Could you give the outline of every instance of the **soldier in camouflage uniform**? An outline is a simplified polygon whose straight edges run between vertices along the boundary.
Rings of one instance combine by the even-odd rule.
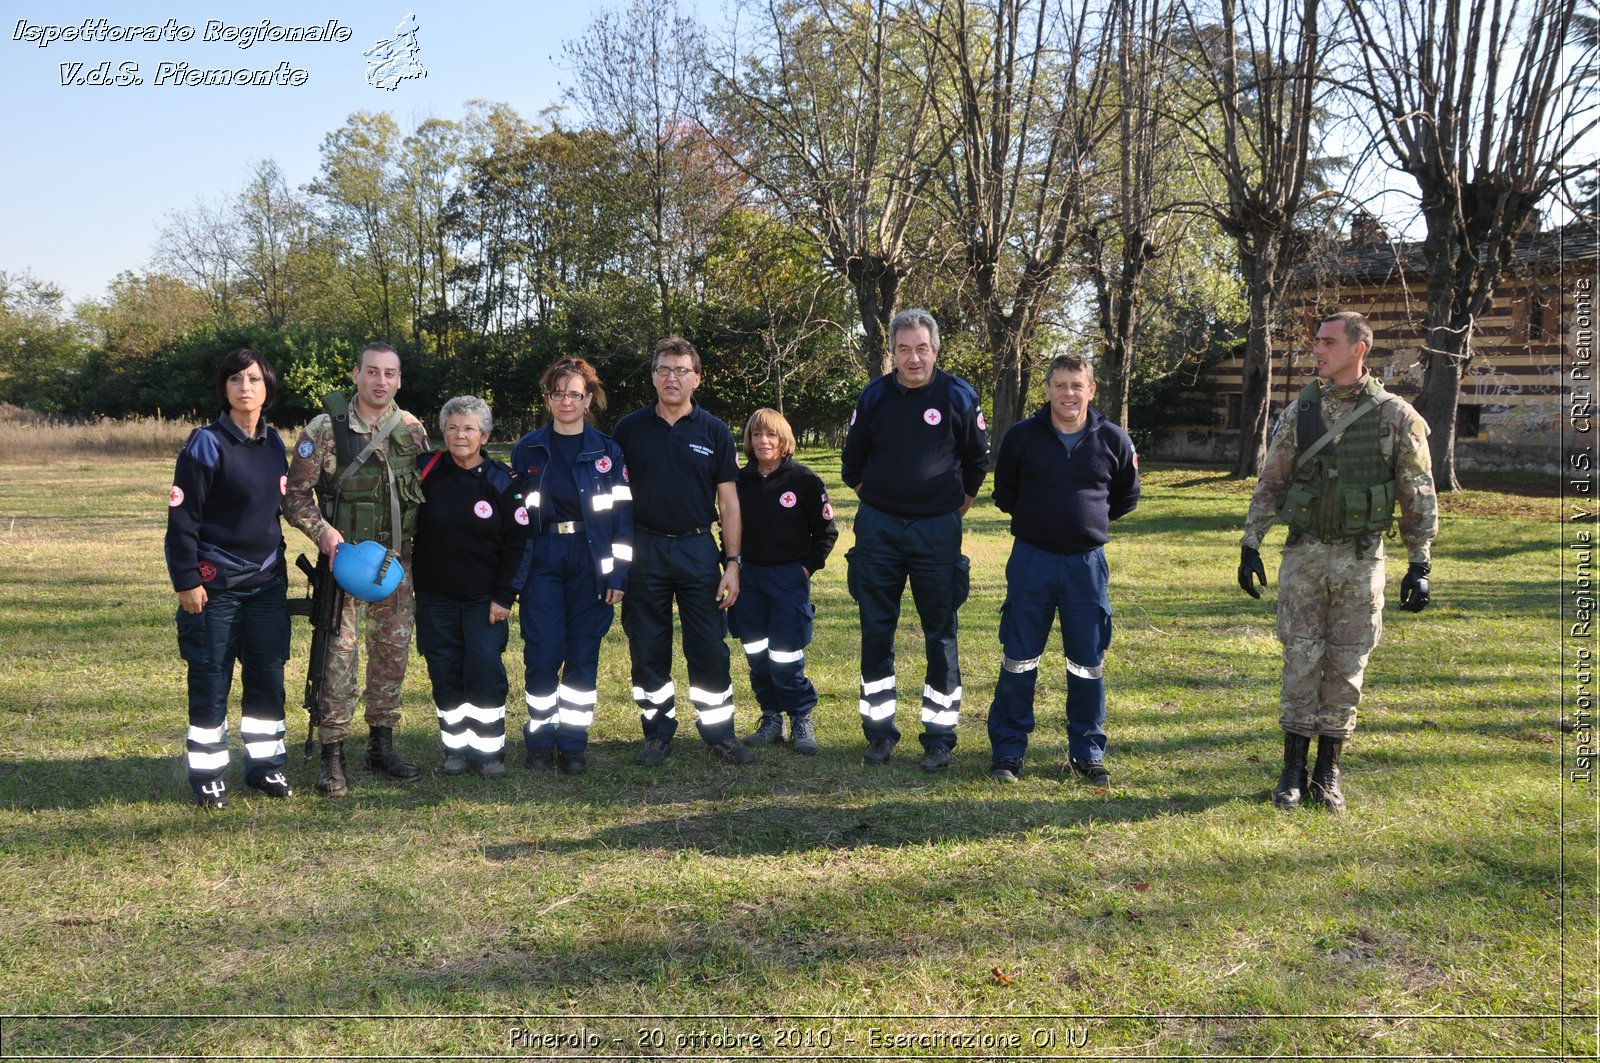
[[[1267,582],[1259,551],[1264,535],[1277,518],[1290,527],[1279,571],[1277,635],[1285,647],[1280,722],[1285,734],[1284,766],[1272,798],[1279,808],[1295,808],[1305,796],[1337,814],[1346,809],[1339,783],[1339,755],[1355,727],[1364,669],[1381,633],[1385,580],[1383,537],[1400,507],[1399,530],[1410,560],[1401,588],[1400,609],[1419,613],[1429,602],[1430,547],[1439,526],[1425,422],[1410,404],[1388,392],[1364,368],[1374,333],[1362,315],[1347,311],[1330,318],[1319,327],[1315,348],[1317,376],[1283,412],[1276,425],[1246,519],[1237,578],[1242,589],[1256,599]],[[1318,736],[1318,753],[1308,784],[1307,761],[1311,736]]]
[[[426,430],[416,418],[393,403],[401,383],[400,360],[391,347],[375,342],[362,350],[352,376],[355,388],[353,399],[337,392],[324,398],[325,412],[312,419],[299,436],[289,470],[284,508],[286,518],[330,556],[343,541],[377,540],[399,554],[406,573],[397,590],[384,600],[368,604],[347,596],[339,633],[330,643],[328,672],[321,708],[322,771],[316,789],[329,797],[347,794],[343,752],[358,697],[358,626],[363,613],[367,619],[366,720],[370,729],[366,768],[400,779],[417,778],[419,770],[399,757],[392,745],[415,616],[410,556],[418,506],[423,500],[415,456],[427,449]]]

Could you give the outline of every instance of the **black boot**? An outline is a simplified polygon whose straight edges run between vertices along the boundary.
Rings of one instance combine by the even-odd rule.
[[[317,792],[327,797],[342,797],[348,794],[348,785],[346,780],[343,747],[342,741],[321,744],[321,773],[316,785]]]
[[[417,778],[421,771],[414,765],[407,763],[395,752],[392,742],[392,728],[374,725],[370,730],[368,748],[366,758],[366,766],[369,771],[382,773],[394,779],[408,780]]]
[[[1339,785],[1339,761],[1344,739],[1319,736],[1317,755],[1310,786],[1310,799],[1319,803],[1331,813],[1343,815],[1346,811],[1346,804]]]
[[[1276,787],[1272,795],[1272,801],[1276,807],[1287,810],[1299,807],[1307,786],[1307,758],[1309,751],[1310,737],[1285,732],[1283,767]]]
[[[783,715],[776,713],[762,713],[758,728],[742,741],[746,746],[757,747],[783,742]]]

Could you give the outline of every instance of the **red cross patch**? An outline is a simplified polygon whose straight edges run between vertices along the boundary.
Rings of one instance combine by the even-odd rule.
[[[940,424],[942,420],[942,415],[938,409],[930,408],[924,411],[923,418],[926,423],[932,426],[936,426]]]
[[[198,567],[199,575],[203,583],[213,582],[217,575],[217,570],[214,564],[208,561],[200,561]]]
[[[797,496],[791,491],[786,491],[779,497],[779,504],[785,508],[793,508],[797,503]]]
[[[280,476],[280,495],[286,495],[287,483],[287,476],[285,475]]]
[[[177,507],[183,503],[185,495],[180,487],[175,484],[170,487],[168,503],[169,507]]]
[[[525,526],[529,525],[530,521],[528,513],[525,507],[518,507],[513,514],[515,521],[520,525]]]
[[[978,428],[983,431],[987,430],[986,422],[983,414],[980,409],[977,414],[976,419],[976,423]]]
[[[595,468],[599,473],[604,474],[610,471],[613,463],[608,456],[603,456],[595,462]]]
[[[822,509],[822,515],[825,520],[833,520],[833,509],[830,503],[825,502]]]
[[[493,514],[493,508],[487,500],[480,500],[473,506],[473,512],[481,519],[489,519]]]

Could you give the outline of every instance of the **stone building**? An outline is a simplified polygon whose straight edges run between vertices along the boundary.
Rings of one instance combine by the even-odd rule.
[[[1569,346],[1573,301],[1582,277],[1595,285],[1598,229],[1592,224],[1577,223],[1521,237],[1508,270],[1501,276],[1489,311],[1478,320],[1472,339],[1472,357],[1463,375],[1458,408],[1457,461],[1460,468],[1558,471],[1563,401],[1563,357]],[[1375,345],[1366,362],[1391,391],[1413,400],[1420,389],[1426,278],[1421,243],[1392,242],[1374,217],[1357,215],[1349,242],[1332,254],[1296,268],[1286,300],[1284,319],[1295,327],[1275,338],[1270,411],[1274,419],[1312,375],[1311,340],[1319,323],[1331,312],[1354,309],[1368,316],[1375,330]],[[1233,463],[1237,455],[1243,352],[1205,371],[1197,385],[1215,395],[1218,423],[1208,426],[1175,426],[1157,431],[1145,448],[1154,459]]]

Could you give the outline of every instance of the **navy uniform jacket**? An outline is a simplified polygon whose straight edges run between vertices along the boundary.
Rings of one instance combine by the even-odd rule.
[[[615,440],[588,424],[572,470],[584,516],[584,531],[596,569],[596,583],[602,593],[610,588],[626,592],[628,571],[633,555],[633,505],[629,477],[621,448]],[[554,503],[542,488],[551,457],[550,437],[555,430],[548,424],[524,436],[514,447],[511,457],[513,491],[522,503],[516,519],[527,526],[528,536],[538,535],[554,518]],[[519,588],[525,584],[533,551],[527,549],[516,581]]]
[[[417,461],[425,502],[420,508],[413,550],[413,579],[416,592],[460,598],[491,596],[495,602],[508,609],[516,599],[515,575],[519,569],[525,535],[514,514],[518,504],[512,493],[510,471],[504,464],[489,458],[470,470],[459,467],[447,451],[418,454]]]
[[[824,484],[815,473],[791,457],[785,457],[771,474],[763,478],[753,458],[742,469],[736,484],[744,532],[742,548],[744,563],[755,565],[780,565],[800,562],[812,576],[822,568],[838,537],[831,506]]]
[[[1014,425],[1003,438],[996,464],[993,497],[998,508],[1012,515],[1011,534],[1030,545],[1055,554],[1077,553],[1103,546],[1109,539],[1109,523],[1134,509],[1140,496],[1137,456],[1128,433],[1090,406],[1084,432],[1070,456],[1055,431],[1048,406]]]
[[[922,388],[908,389],[899,384],[893,371],[871,381],[863,390],[853,412],[842,455],[842,473],[846,486],[860,485],[860,500],[883,512],[903,519],[935,516],[958,511],[968,495],[976,497],[989,467],[986,428],[975,389],[967,382],[935,368],[933,379]]]
[[[199,556],[203,543],[209,553],[218,550],[238,561],[229,589],[244,589],[266,583],[284,571],[284,542],[279,519],[286,484],[287,456],[281,436],[263,419],[254,438],[247,438],[226,412],[213,423],[193,431],[179,454],[168,502],[169,514],[164,552],[174,590],[181,591],[204,585],[210,589],[229,574],[220,572],[217,560],[202,561]],[[254,569],[252,575],[240,575],[244,569]]]

